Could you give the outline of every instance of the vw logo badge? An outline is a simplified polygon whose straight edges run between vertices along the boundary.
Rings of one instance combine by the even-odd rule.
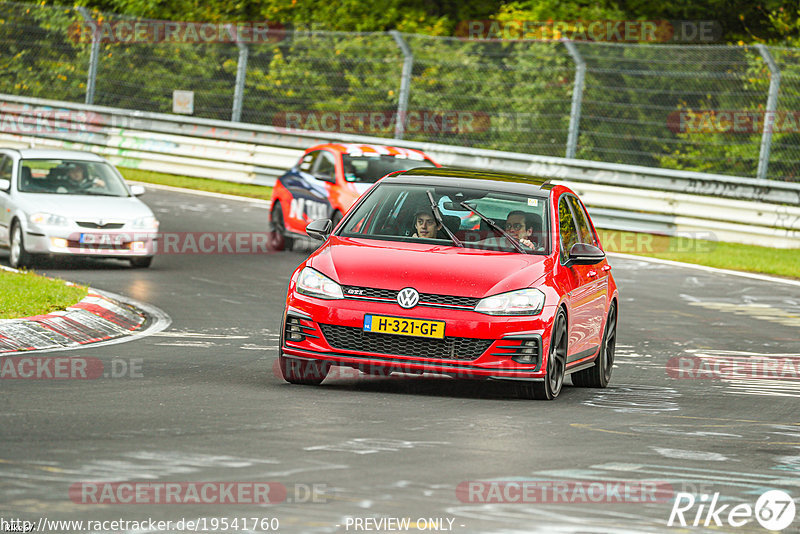
[[[398,293],[397,297],[397,301],[400,306],[405,309],[409,309],[414,307],[418,304],[419,300],[419,294],[414,288],[408,287],[403,289]]]

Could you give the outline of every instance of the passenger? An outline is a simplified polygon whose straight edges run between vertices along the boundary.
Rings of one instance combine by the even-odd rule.
[[[427,238],[436,238],[439,230],[443,227],[437,223],[431,211],[427,210],[421,210],[416,212],[413,219],[414,223],[415,232],[412,237]]]

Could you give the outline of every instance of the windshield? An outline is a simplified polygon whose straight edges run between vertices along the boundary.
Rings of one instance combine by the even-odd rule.
[[[458,189],[419,185],[382,183],[372,190],[348,217],[348,221],[338,235],[349,237],[429,243],[519,253],[549,253],[549,227],[547,213],[548,197],[542,194],[528,196],[517,194],[459,187]],[[440,214],[431,209],[431,196]]]
[[[374,156],[355,156],[348,154],[343,154],[343,161],[345,178],[348,182],[371,183],[375,182],[387,174],[396,171],[403,171],[421,167],[435,167],[433,163],[427,160],[402,157],[388,155]]]
[[[124,184],[110,165],[104,162],[94,162],[74,160],[50,159],[25,159],[20,162],[20,170],[17,188],[20,192],[58,194],[112,196],[119,197],[130,196]]]

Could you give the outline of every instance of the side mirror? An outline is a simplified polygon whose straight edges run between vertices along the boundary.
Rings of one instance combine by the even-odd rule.
[[[146,190],[144,186],[138,185],[131,185],[130,188],[131,193],[135,196],[140,196],[146,193]]]
[[[10,180],[6,179],[0,179],[0,190],[5,191],[7,191],[6,192],[10,190],[11,184]]]
[[[306,226],[306,233],[312,238],[322,241],[324,241],[328,238],[332,231],[333,227],[332,221],[329,219],[318,219],[313,221]]]
[[[330,175],[324,174],[320,174],[315,176],[318,179],[327,182],[336,184],[336,180],[335,177]]]
[[[605,258],[605,254],[600,248],[590,244],[580,243],[575,243],[569,251],[569,255],[564,267],[570,267],[573,265],[593,265],[599,263]]]

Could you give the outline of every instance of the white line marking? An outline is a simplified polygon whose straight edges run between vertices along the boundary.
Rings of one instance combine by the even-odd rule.
[[[170,332],[160,332],[152,335],[159,337],[191,338],[223,339],[248,339],[249,336],[232,335],[212,334],[189,332],[172,331]]]
[[[780,278],[766,275],[716,268],[674,261],[635,255],[631,254],[627,254],[608,252],[607,256],[623,259],[631,259],[666,265],[700,270],[708,272],[749,278],[774,283],[780,283],[800,287],[800,280],[793,280]]]
[[[223,199],[254,203],[263,205],[268,208],[271,204],[271,201],[260,199],[228,194],[205,191],[151,183],[147,182],[141,182],[130,180],[126,180],[127,183],[141,185],[152,189],[169,191]],[[246,185],[260,185],[258,184],[243,184]],[[239,183],[237,182],[228,182],[231,183]]]

